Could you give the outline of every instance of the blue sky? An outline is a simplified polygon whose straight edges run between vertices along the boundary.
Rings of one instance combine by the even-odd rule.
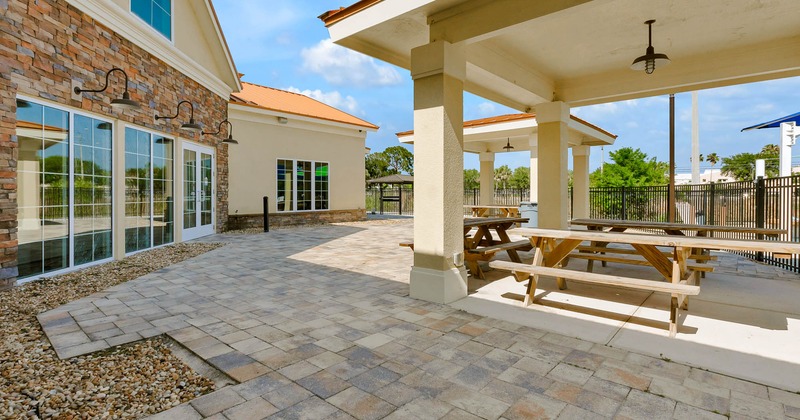
[[[376,152],[398,144],[395,133],[413,128],[413,87],[409,72],[340,47],[330,41],[327,30],[317,16],[328,10],[350,5],[354,0],[215,0],[214,4],[238,70],[245,74],[244,81],[303,93],[380,126],[380,131],[367,135],[367,146]],[[706,155],[715,151],[721,158],[743,152],[758,152],[766,144],[778,142],[778,129],[755,130],[741,133],[741,128],[800,111],[800,77],[699,91],[700,151]],[[574,114],[619,136],[614,146],[605,148],[606,160],[609,152],[622,147],[635,147],[663,161],[668,160],[669,109],[667,96],[663,96],[572,109]],[[691,94],[676,94],[676,164],[679,173],[690,171],[691,133]],[[473,95],[465,93],[464,108],[465,120],[518,112]],[[528,166],[528,152],[498,153],[494,165]],[[594,147],[590,164],[593,170],[600,165],[600,149]],[[479,164],[476,155],[466,154],[465,168],[477,168]],[[800,162],[800,149],[793,154],[799,156],[792,161]],[[705,161],[700,167],[711,167]]]

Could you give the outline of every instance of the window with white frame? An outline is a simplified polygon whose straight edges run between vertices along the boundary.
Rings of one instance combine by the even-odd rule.
[[[30,100],[17,99],[17,116],[16,131],[18,142],[17,180],[18,232],[18,269],[20,278],[34,277],[42,274],[112,258],[112,167],[113,123],[51,106],[46,106]]]
[[[172,0],[130,0],[131,12],[143,20],[149,25],[168,39],[172,39],[171,35],[172,31]]]
[[[278,212],[321,210],[327,210],[329,206],[329,164],[324,162],[284,159],[277,159],[277,208]]]
[[[133,128],[127,127],[125,133],[125,251],[129,253],[173,242],[174,234],[174,193],[174,141],[159,135]]]

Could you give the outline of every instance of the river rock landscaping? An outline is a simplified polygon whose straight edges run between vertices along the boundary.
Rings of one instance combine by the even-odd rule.
[[[54,277],[31,282],[0,292],[0,324],[3,328],[0,349],[0,418],[138,418],[157,413],[212,391],[214,387],[213,382],[195,373],[170,351],[171,342],[158,337],[84,356],[60,361],[42,330],[35,315],[64,304],[220,247],[222,243],[182,243],[140,253],[121,260]]]

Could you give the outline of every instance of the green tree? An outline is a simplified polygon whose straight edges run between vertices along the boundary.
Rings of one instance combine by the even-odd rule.
[[[590,183],[592,187],[648,186],[655,185],[662,185],[667,183],[668,163],[660,162],[654,158],[650,158],[639,149],[627,147],[608,153],[613,163],[605,163],[603,172],[599,169],[590,174]]]
[[[387,159],[389,167],[393,169],[395,173],[407,173],[413,175],[414,156],[409,150],[402,146],[395,146],[384,149],[383,153]]]
[[[720,159],[716,153],[711,153],[706,157],[706,161],[710,162],[712,167],[711,169],[711,173],[709,181],[713,183],[713,172],[714,166],[718,163]]]
[[[765,159],[765,175],[768,177],[777,177],[779,174],[779,147],[774,144],[763,146],[762,151],[756,154],[750,153],[741,153],[726,158],[722,158],[722,172],[731,174],[737,181],[748,181],[754,179],[755,172],[755,160],[760,159]]]
[[[500,167],[495,169],[494,174],[494,185],[495,189],[506,189],[509,181],[512,175],[511,169],[507,165],[503,165]]]
[[[514,169],[514,170],[509,180],[509,187],[516,189],[529,189],[530,185],[530,169],[527,167],[518,167]]]
[[[392,172],[390,172],[389,162],[386,156],[382,152],[377,152],[366,155],[365,160],[366,179],[368,180],[377,178],[388,175]]]
[[[738,181],[753,180],[755,167],[756,154],[746,152],[733,155],[729,157],[722,158],[722,164],[721,171],[730,174]]]
[[[480,186],[480,175],[478,170],[474,169],[465,169],[464,172],[464,188],[469,190],[474,189],[478,189]]]

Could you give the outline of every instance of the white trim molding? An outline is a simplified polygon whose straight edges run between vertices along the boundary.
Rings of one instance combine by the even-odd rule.
[[[229,100],[231,92],[239,90],[238,86],[230,86],[176,47],[171,41],[151,27],[128,10],[123,9],[111,1],[107,0],[68,0],[66,1],[100,23],[162,60],[167,64],[199,83],[224,99]],[[229,52],[225,51],[228,61],[232,61]],[[238,81],[238,75],[234,70],[233,79]],[[172,33],[174,40],[175,28],[173,23]],[[234,66],[231,62],[229,69],[233,70]]]

